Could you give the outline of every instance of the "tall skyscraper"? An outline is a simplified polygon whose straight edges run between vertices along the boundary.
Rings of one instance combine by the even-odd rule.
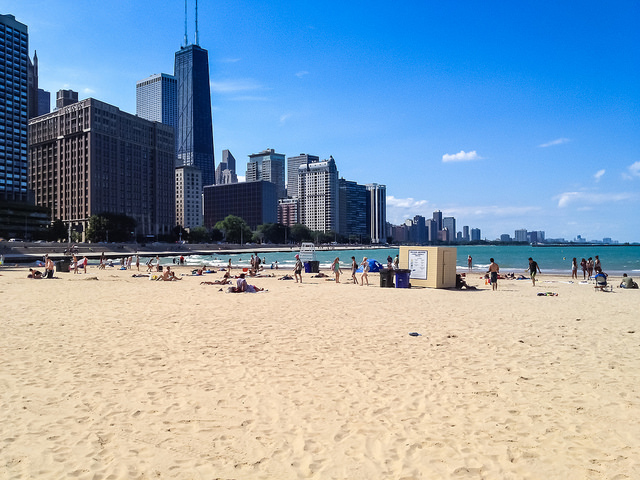
[[[436,231],[440,231],[442,228],[442,212],[439,210],[433,212],[433,216],[432,218],[436,225]]]
[[[228,149],[222,151],[222,158],[216,169],[215,182],[218,185],[223,184],[238,183],[236,171],[236,160]]]
[[[319,161],[319,157],[317,156],[301,153],[300,155],[287,158],[287,186],[286,190],[287,196],[296,198],[298,194],[298,172],[300,166]]]
[[[174,178],[174,133],[172,128],[156,122],[151,122],[121,111],[117,107],[89,98],[31,120],[29,127],[29,155],[30,161],[29,186],[34,192],[36,204],[47,208],[51,213],[51,217],[86,230],[90,216],[103,213],[124,214],[137,220],[137,233],[143,235],[169,234],[175,223]]]
[[[471,241],[480,241],[481,239],[481,230],[477,228],[472,228],[471,231]]]
[[[339,233],[346,236],[358,237],[358,241],[369,234],[367,227],[367,191],[366,187],[355,182],[339,178]]]
[[[201,171],[203,186],[215,184],[215,171],[214,148],[209,74],[208,51],[195,44],[182,47],[175,55],[174,75],[177,81],[177,113],[178,117],[177,128],[177,166],[185,165],[198,167]]]
[[[28,135],[29,97],[28,93],[29,77],[28,67],[31,62],[28,56],[28,31],[27,26],[15,20],[14,15],[0,15],[0,197],[0,201],[9,201],[26,202],[28,198]]]
[[[175,76],[162,73],[152,75],[136,83],[136,115],[147,120],[159,122],[172,127],[176,130],[178,117],[177,112],[177,82]]]
[[[298,193],[300,217],[300,222],[310,229],[325,232],[337,232],[339,227],[338,191],[338,171],[334,160],[331,156],[329,160],[300,165],[298,175]]]
[[[203,221],[202,206],[202,195],[201,172],[198,168],[187,166],[175,167],[176,201],[176,224],[188,229],[201,226]]]
[[[470,233],[469,226],[463,226],[462,240],[466,242],[470,241]]]
[[[286,198],[285,189],[285,155],[276,153],[274,149],[268,149],[259,153],[249,155],[249,161],[247,165],[246,176],[246,181],[249,182],[262,180],[274,183],[276,186],[277,199]]]
[[[456,238],[456,222],[455,217],[444,217],[442,221],[442,228],[447,230],[447,242],[455,242]]]
[[[370,226],[370,230],[371,242],[375,244],[386,243],[386,186],[373,183],[374,184],[367,184],[366,186],[368,193],[368,223]]]

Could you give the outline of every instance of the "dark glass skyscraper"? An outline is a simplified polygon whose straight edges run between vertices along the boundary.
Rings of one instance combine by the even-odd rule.
[[[177,137],[177,166],[187,165],[199,168],[202,173],[202,182],[203,186],[215,184],[215,170],[213,132],[209,76],[208,51],[197,45],[188,45],[180,49],[175,55],[174,75],[177,81],[177,96],[178,114]]]

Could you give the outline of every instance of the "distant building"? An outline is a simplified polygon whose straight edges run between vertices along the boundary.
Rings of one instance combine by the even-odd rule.
[[[249,160],[246,171],[246,181],[249,182],[264,180],[275,184],[278,198],[286,198],[285,189],[285,155],[276,153],[274,149],[268,149],[259,153],[249,155]]]
[[[433,212],[433,216],[432,218],[435,223],[435,225],[436,231],[440,231],[443,227],[442,222],[443,217],[442,216],[442,212],[439,210]]]
[[[38,115],[38,61],[37,52],[34,52],[33,63],[27,55],[28,65],[27,64],[28,75],[27,93],[28,97],[28,115],[29,119],[34,118]]]
[[[213,228],[217,222],[221,221],[229,215],[233,215],[242,218],[253,231],[260,225],[267,223],[277,223],[277,197],[275,184],[265,181],[256,181],[254,182],[241,182],[233,184],[214,185],[204,187],[204,225],[208,228]]]
[[[386,186],[373,183],[366,185],[368,193],[367,199],[368,223],[370,230],[371,243],[375,244],[386,243],[385,231],[386,219]]]
[[[511,242],[511,238],[509,234],[502,234],[500,237],[500,241],[505,243],[510,242]]]
[[[176,202],[176,224],[181,226],[186,229],[202,226],[203,222],[202,207],[202,176],[201,172],[197,167],[187,166],[175,167],[175,180],[176,190],[175,194]]]
[[[356,236],[360,238],[369,234],[367,227],[367,189],[365,185],[361,185],[356,182],[347,180],[340,178],[338,183],[339,185],[339,211],[338,215],[340,224],[338,232],[347,237],[352,236]]]
[[[410,235],[410,239],[414,244],[422,245],[428,243],[428,229],[425,217],[418,215],[414,216],[414,217]]]
[[[425,224],[427,231],[427,243],[432,244],[436,243],[438,239],[438,235],[437,222],[432,219],[425,220]]]
[[[454,217],[444,217],[442,221],[442,228],[447,229],[448,233],[447,238],[447,242],[455,242],[456,238],[456,221]]]
[[[60,109],[78,102],[78,92],[71,90],[59,90],[56,95],[56,109]]]
[[[143,235],[156,235],[169,234],[175,224],[174,181],[174,134],[172,128],[159,123],[151,122],[121,111],[116,107],[90,97],[34,119],[29,124],[30,150],[29,186],[34,191],[36,204],[48,208],[53,218],[78,226],[85,232],[90,215],[106,213],[121,214],[134,218],[137,222],[136,233]]]
[[[299,217],[298,213],[299,207],[299,202],[297,198],[288,198],[284,199],[279,199],[278,202],[277,219],[277,223],[283,225],[288,226],[292,226],[299,223]]]
[[[300,155],[287,158],[287,182],[286,190],[287,196],[297,198],[298,192],[298,173],[300,165],[307,165],[319,161],[319,157],[317,156],[301,153]]]
[[[462,239],[463,241],[468,242],[470,241],[470,233],[469,226],[463,226],[462,235]]]
[[[152,121],[159,122],[177,129],[178,114],[177,107],[177,81],[174,76],[163,73],[159,74],[155,74],[136,82],[136,115],[144,119]]]
[[[42,89],[38,89],[38,109],[37,116],[43,115],[51,112],[51,93]]]
[[[514,234],[514,238],[516,242],[528,242],[528,233],[526,229],[518,229],[520,230],[515,230]]]
[[[216,169],[215,180],[215,184],[221,184],[238,183],[238,180],[236,172],[236,160],[228,149],[222,151],[222,158]]]
[[[202,185],[212,185],[215,181],[215,170],[214,147],[209,74],[208,51],[197,45],[189,45],[180,48],[175,54],[174,76],[177,82],[177,108],[178,114],[177,133],[177,166],[194,166],[202,170]]]
[[[472,228],[471,231],[471,241],[480,241],[481,239],[481,230],[477,228]]]
[[[326,233],[330,231],[337,232],[339,227],[338,194],[339,196],[338,173],[334,158],[299,166],[298,175],[298,191],[300,222],[312,230],[322,231]]]
[[[13,202],[25,202],[29,201],[28,186],[28,132],[29,104],[28,87],[29,75],[28,66],[31,62],[28,56],[28,35],[27,26],[15,20],[14,15],[0,15],[0,97],[1,101],[0,110],[0,202],[6,201]]]

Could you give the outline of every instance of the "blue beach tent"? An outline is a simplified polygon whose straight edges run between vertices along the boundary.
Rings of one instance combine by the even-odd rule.
[[[367,260],[369,264],[369,271],[372,272],[378,272],[384,267],[377,260],[373,259],[367,259]],[[363,271],[361,265],[356,271],[361,273]]]

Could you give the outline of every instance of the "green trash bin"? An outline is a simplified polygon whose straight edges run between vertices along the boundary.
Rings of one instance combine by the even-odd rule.
[[[380,287],[385,288],[394,288],[394,269],[383,268],[379,271],[380,279]]]

